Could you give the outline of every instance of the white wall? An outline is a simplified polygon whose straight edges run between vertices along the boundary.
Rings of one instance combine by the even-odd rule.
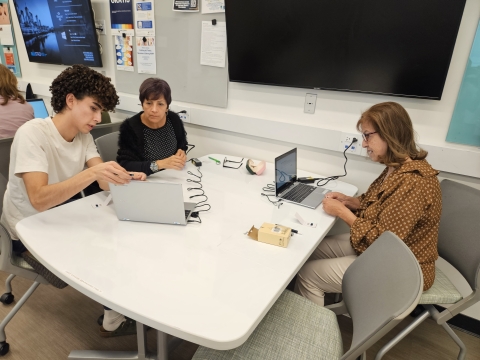
[[[441,101],[413,99],[364,94],[299,89],[232,83],[228,86],[228,107],[224,109],[193,104],[173,102],[173,110],[188,109],[192,124],[187,124],[189,142],[197,145],[192,155],[199,156],[214,152],[272,161],[274,157],[295,146],[299,146],[299,167],[319,174],[330,175],[342,174],[344,161],[341,153],[336,150],[341,132],[355,132],[355,125],[360,113],[373,104],[384,101],[398,101],[410,112],[420,143],[430,151],[429,161],[438,169],[443,170],[441,177],[450,178],[480,188],[480,148],[446,143],[445,139],[466,63],[480,15],[480,0],[467,0],[466,7]],[[31,83],[36,93],[47,96],[49,83],[66,67],[30,63],[21,40],[20,30],[15,20],[15,29],[23,79]],[[381,166],[359,156],[350,156],[346,181],[356,185],[363,192],[382,170]],[[99,37],[104,49],[104,66],[101,70],[114,79],[113,40],[111,35]],[[105,19],[109,28],[109,0],[93,0],[97,19]],[[312,115],[303,113],[304,97],[307,92],[318,93],[316,112]],[[139,110],[137,96],[122,94],[120,108],[129,111]],[[464,313],[480,320],[480,304]],[[112,118],[120,121],[129,114],[119,110]]]

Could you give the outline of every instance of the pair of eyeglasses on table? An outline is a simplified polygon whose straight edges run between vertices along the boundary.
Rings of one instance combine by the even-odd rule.
[[[239,161],[237,161],[229,160],[225,157],[223,161],[223,167],[227,168],[238,169],[243,165],[244,158],[243,158]],[[231,165],[233,166],[228,166]]]

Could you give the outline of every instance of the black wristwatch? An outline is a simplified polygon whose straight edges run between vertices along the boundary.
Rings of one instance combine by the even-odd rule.
[[[159,171],[158,165],[157,165],[156,161],[152,161],[150,165],[150,168],[153,173],[155,173]]]

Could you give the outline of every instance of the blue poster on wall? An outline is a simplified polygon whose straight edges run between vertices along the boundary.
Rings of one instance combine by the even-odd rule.
[[[113,35],[120,35],[124,33],[127,35],[134,35],[133,19],[133,9],[131,0],[110,0],[110,7],[111,29]]]
[[[480,146],[480,23],[479,23],[466,68],[452,117],[447,136],[446,141],[450,142],[476,146]]]

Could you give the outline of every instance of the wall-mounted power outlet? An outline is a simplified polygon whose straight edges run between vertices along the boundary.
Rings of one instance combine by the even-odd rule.
[[[315,112],[316,102],[317,96],[318,95],[314,94],[307,93],[306,95],[304,107],[304,111],[305,113],[314,114]]]
[[[105,20],[95,20],[95,26],[98,34],[101,35],[105,35],[106,33],[106,29]]]
[[[168,109],[176,113],[177,113],[181,120],[185,123],[192,123],[191,114],[190,108],[184,106],[180,104],[171,103]]]
[[[362,151],[361,140],[361,135],[359,134],[347,133],[342,133],[340,138],[339,149],[341,151],[346,151],[344,150],[348,148],[347,153],[361,155]],[[358,140],[352,144],[352,142],[354,138]],[[352,145],[349,147],[350,143]]]
[[[190,116],[187,110],[186,112],[182,113],[183,112],[179,112],[178,114],[180,118],[183,122],[189,123],[191,122],[190,120]]]

